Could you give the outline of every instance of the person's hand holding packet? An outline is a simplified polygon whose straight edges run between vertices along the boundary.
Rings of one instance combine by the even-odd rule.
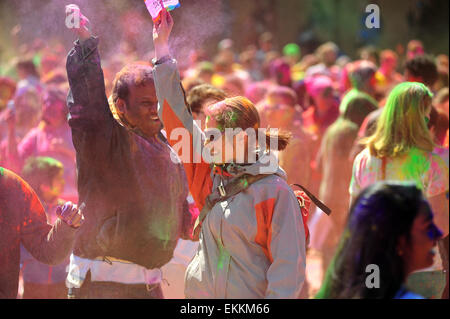
[[[56,211],[56,215],[65,223],[70,226],[74,228],[77,228],[81,226],[84,221],[84,217],[82,213],[82,209],[83,210],[85,206],[84,202],[78,209],[77,205],[69,201],[70,202],[66,202],[63,206],[59,206]]]
[[[147,8],[148,11],[152,17],[152,19],[154,23],[158,22],[161,18],[161,12],[164,8],[168,11],[170,11],[180,6],[179,0],[145,0],[145,4]]]
[[[169,12],[163,7],[161,13],[161,17],[158,21],[154,23],[153,28],[153,38],[155,50],[155,55],[157,59],[161,58],[164,56],[169,54],[169,48],[168,43],[170,34],[173,27],[173,20]]]

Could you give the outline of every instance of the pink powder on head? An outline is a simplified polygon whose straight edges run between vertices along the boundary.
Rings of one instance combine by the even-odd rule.
[[[322,91],[333,86],[333,83],[330,77],[321,75],[319,75],[315,76],[309,77],[305,79],[306,89],[309,95],[313,97],[317,97]]]
[[[215,103],[208,106],[205,110],[205,115],[209,116],[213,116],[219,113],[220,113],[227,107],[223,100],[219,102]]]
[[[269,85],[270,84],[266,83],[256,82],[258,83],[253,83],[249,85],[245,91],[245,96],[255,104],[256,104],[262,100],[263,100],[269,89]]]

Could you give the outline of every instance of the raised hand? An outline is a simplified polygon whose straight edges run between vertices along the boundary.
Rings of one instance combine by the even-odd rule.
[[[74,204],[71,202],[66,202],[63,206],[59,206],[56,211],[56,215],[65,223],[70,226],[74,228],[77,228],[81,226],[84,221],[84,217],[82,213],[82,211],[85,207],[84,203],[82,203],[79,209],[76,204]]]
[[[90,23],[89,19],[82,14],[80,9],[76,4],[71,4],[66,6],[66,18],[65,23],[67,28],[72,29],[81,41],[88,39],[91,35],[90,27]]]
[[[169,37],[173,27],[173,20],[169,12],[163,7],[160,18],[153,26],[153,38],[155,50],[155,55],[157,59],[169,54],[169,50],[168,45]]]

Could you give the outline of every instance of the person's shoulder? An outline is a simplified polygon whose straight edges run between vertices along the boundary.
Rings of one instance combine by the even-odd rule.
[[[446,173],[448,176],[449,170],[448,164],[445,159],[444,161],[444,156],[442,156],[434,152],[430,154],[431,169],[438,170],[442,173]],[[447,154],[447,162],[448,160],[448,152]]]
[[[328,129],[326,133],[327,134],[332,136],[330,137],[336,137],[336,135],[353,135],[357,134],[359,129],[358,125],[351,121],[346,119],[339,119],[333,123]]]
[[[3,167],[0,167],[0,182],[3,183],[19,183],[20,185],[21,181],[23,181],[21,177],[16,174],[12,171]]]
[[[278,190],[279,189],[288,189],[289,187],[285,179],[281,176],[279,176],[283,174],[280,171],[277,175],[277,173],[269,174],[261,174],[267,176],[261,176],[262,178],[253,183],[253,184],[249,186],[252,187],[258,192],[263,190],[264,188],[274,190],[274,189]]]
[[[32,191],[30,186],[18,175],[12,171],[2,167],[0,167],[0,187],[3,191],[7,191],[10,193],[19,195],[19,192],[24,195],[29,195]]]
[[[441,164],[445,164],[444,157],[447,156],[448,156],[448,150],[446,150],[444,149],[441,153],[440,150],[435,150],[432,150],[434,151],[430,153],[430,158],[432,162],[435,162]]]
[[[374,122],[378,120],[378,119],[381,115],[383,111],[383,108],[379,108],[369,113],[366,118],[370,122]]]
[[[283,177],[276,174],[270,174],[250,186],[251,188],[253,185],[253,191],[259,196],[275,198],[290,196],[294,199],[296,198],[293,189]]]

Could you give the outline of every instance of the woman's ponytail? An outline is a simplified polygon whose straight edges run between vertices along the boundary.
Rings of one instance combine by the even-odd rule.
[[[281,151],[285,149],[289,143],[290,139],[291,139],[292,135],[290,132],[282,131],[271,129],[267,129],[265,133],[266,139],[266,145],[267,149],[273,150],[277,150]]]

